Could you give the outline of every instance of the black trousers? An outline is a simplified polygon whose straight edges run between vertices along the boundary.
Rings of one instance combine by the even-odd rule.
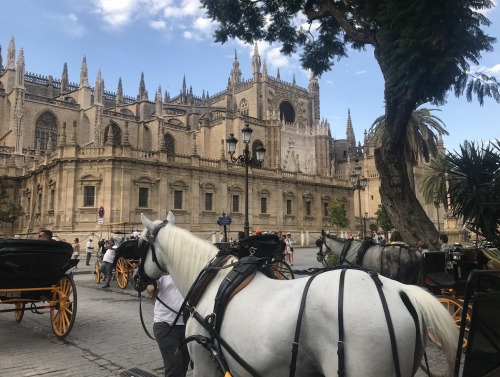
[[[164,377],[185,377],[189,362],[189,354],[186,347],[182,348],[182,352],[175,356],[175,352],[178,345],[185,337],[185,325],[176,325],[167,337],[167,334],[171,327],[167,322],[155,322],[153,326],[153,331],[161,353],[162,355],[165,371]]]
[[[99,268],[99,272],[101,273],[105,273],[107,276],[107,280],[106,285],[110,285],[110,283],[112,276],[113,264],[108,262],[103,261],[102,265]]]

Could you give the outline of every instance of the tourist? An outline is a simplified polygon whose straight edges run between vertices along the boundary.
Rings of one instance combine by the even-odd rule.
[[[288,260],[286,261],[291,265],[289,266],[293,266],[294,257],[293,259],[293,257],[295,240],[292,238],[291,233],[287,233],[286,236],[285,240],[286,246],[286,256]]]
[[[91,255],[92,255],[94,249],[93,244],[93,239],[91,238],[87,241],[86,246],[86,265],[89,266],[90,264]]]
[[[52,231],[44,229],[39,232],[38,239],[41,240],[52,240],[53,235]]]

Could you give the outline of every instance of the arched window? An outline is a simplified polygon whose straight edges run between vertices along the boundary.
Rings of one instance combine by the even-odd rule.
[[[171,134],[169,133],[168,133],[164,135],[165,146],[167,153],[168,156],[174,156],[175,154],[175,140]]]
[[[104,132],[104,138],[105,144],[109,140],[111,140],[112,145],[115,146],[121,146],[122,144],[122,132],[120,128],[117,124],[113,123],[110,123],[106,128]]]
[[[46,110],[37,120],[35,126],[35,145],[39,146],[40,151],[45,151],[47,148],[47,144],[50,138],[51,144],[51,148],[54,149],[57,144],[57,121],[54,115],[50,112]]]
[[[240,103],[240,114],[246,116],[250,115],[249,114],[249,105],[247,100],[246,99],[242,99]]]
[[[295,111],[293,105],[289,102],[287,101],[283,101],[280,105],[280,120],[284,121],[288,123],[294,123],[295,121]]]

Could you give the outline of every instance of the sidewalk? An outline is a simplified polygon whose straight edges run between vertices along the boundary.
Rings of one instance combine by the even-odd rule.
[[[85,274],[93,274],[94,272],[95,267],[96,257],[93,255],[90,261],[90,266],[85,265],[86,259],[86,255],[82,257],[80,257],[78,265],[77,264],[76,268],[71,269],[74,275]]]

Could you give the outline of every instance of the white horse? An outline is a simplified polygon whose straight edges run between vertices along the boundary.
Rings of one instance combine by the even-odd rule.
[[[380,245],[376,244],[371,240],[360,241],[354,240],[350,241],[330,234],[327,234],[323,231],[321,236],[317,243],[320,248],[318,255],[318,261],[325,257],[328,252],[332,252],[343,259],[342,262],[363,267],[376,272],[391,279],[407,284],[415,284],[422,285],[423,281],[423,259],[422,255],[418,250],[403,243]]]
[[[254,279],[229,302],[219,334],[235,352],[256,371],[255,375],[266,377],[289,376],[292,345],[304,288],[310,279],[273,280],[258,272]],[[387,321],[374,280],[365,272],[358,270],[347,270],[345,274],[345,285],[343,307],[345,366],[346,375],[352,377],[386,377],[397,376]],[[449,314],[434,297],[419,287],[406,285],[381,277],[383,293],[392,319],[401,377],[409,377],[414,375],[423,356],[425,339],[428,328],[433,328],[443,347],[451,372],[458,340],[457,329]],[[337,377],[338,365],[337,351],[339,338],[339,282],[341,271],[335,270],[319,274],[310,284],[302,320],[295,375],[302,377]],[[146,244],[145,253],[138,274],[145,273],[151,279],[156,279],[168,271],[182,294],[186,295],[201,271],[219,251],[215,246],[174,225],[172,215],[169,223],[159,228],[159,221],[153,222],[141,215],[145,229],[142,238],[149,232],[153,235]],[[188,349],[194,363],[193,376],[198,377],[221,376],[208,351],[195,342],[189,342]],[[204,318],[213,313],[214,299],[219,286],[230,270],[221,269],[206,289],[195,309]],[[253,376],[223,349],[230,371],[226,376]],[[210,335],[191,315],[186,326],[186,335]]]

